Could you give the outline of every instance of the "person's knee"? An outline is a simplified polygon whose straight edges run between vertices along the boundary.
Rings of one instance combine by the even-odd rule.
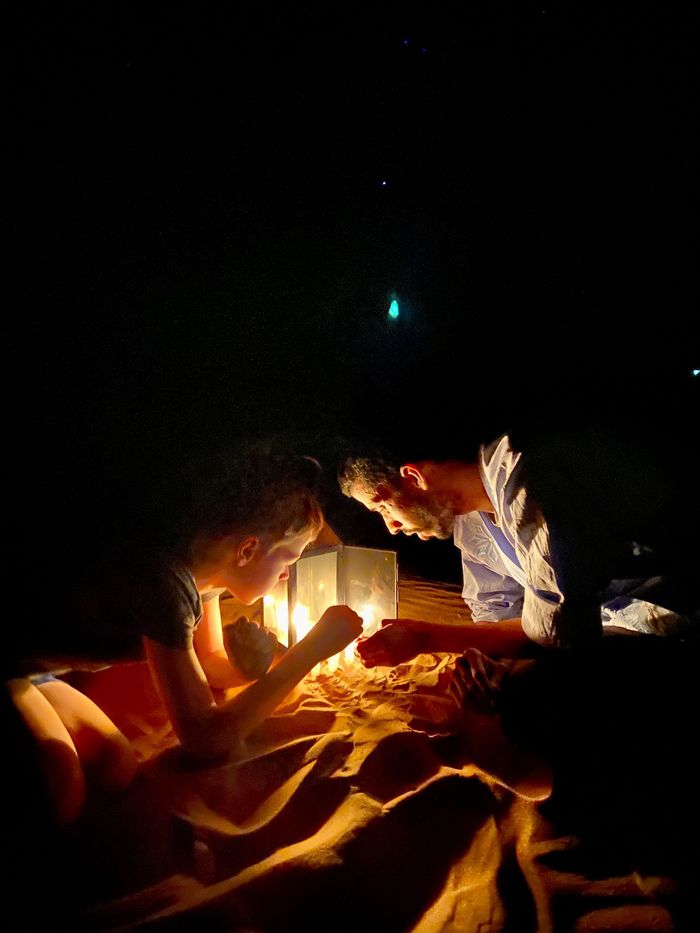
[[[32,811],[27,818],[48,819],[59,826],[71,823],[80,815],[86,799],[86,786],[83,766],[76,748],[62,720],[40,691],[28,679],[16,678],[5,683],[11,711],[8,721],[16,754],[18,772],[13,783],[13,795],[17,796],[18,805],[25,801]]]
[[[91,765],[91,779],[104,791],[110,793],[116,793],[127,789],[133,781],[138,771],[138,761],[134,752],[128,741],[120,732],[115,735],[105,739],[99,751]]]
[[[55,740],[48,740],[41,743],[38,751],[47,790],[49,806],[54,819],[58,825],[65,826],[75,821],[82,811],[86,798],[86,782],[82,766],[75,749],[63,742]]]
[[[59,681],[42,685],[40,689],[44,697],[50,702],[69,732],[90,788],[107,793],[118,792],[128,787],[136,775],[138,764],[135,754],[127,739],[94,701],[68,684]]]

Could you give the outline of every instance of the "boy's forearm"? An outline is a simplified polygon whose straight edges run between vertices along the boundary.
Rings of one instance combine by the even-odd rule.
[[[146,655],[175,731],[183,746],[192,754],[205,760],[241,751],[241,741],[272,712],[319,660],[318,651],[314,651],[312,644],[301,642],[288,650],[278,664],[259,681],[250,684],[229,700],[217,704],[204,670],[193,649],[184,650],[168,648],[145,638],[144,643]]]
[[[222,706],[220,710],[226,715],[231,717],[237,739],[243,739],[259,724],[268,717],[293,689],[312,669],[318,661],[310,652],[302,641],[287,650],[275,665],[260,679],[253,683]]]

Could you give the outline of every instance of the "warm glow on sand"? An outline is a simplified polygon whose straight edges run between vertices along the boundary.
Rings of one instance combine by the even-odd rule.
[[[289,617],[287,600],[268,594],[263,599],[265,628],[273,632],[280,643],[287,644],[289,640]],[[355,652],[356,642],[352,642],[341,652],[314,667],[309,676],[316,677],[322,673],[331,674],[340,668],[347,673],[353,670],[364,670]],[[299,641],[308,633],[318,620],[311,620],[308,607],[302,604],[297,604],[293,612],[292,623],[295,641]],[[380,620],[373,604],[367,603],[357,610],[363,621],[363,638],[371,635],[379,628]]]
[[[454,657],[424,654],[399,667],[365,670],[354,663],[346,674],[344,658],[333,676],[307,677],[229,759],[184,764],[165,709],[145,664],[123,664],[86,676],[86,690],[127,737],[146,766],[138,783],[110,807],[88,812],[80,830],[89,845],[74,874],[91,900],[67,929],[212,928],[264,930],[375,930],[379,916],[384,933],[435,933],[519,930],[544,931],[565,929],[667,931],[693,926],[675,922],[678,852],[665,847],[670,839],[694,844],[693,822],[667,824],[665,807],[651,837],[641,836],[648,811],[622,809],[648,748],[620,763],[611,784],[607,771],[589,791],[590,776],[601,770],[588,745],[575,760],[575,797],[568,796],[596,846],[605,845],[599,871],[588,845],[572,834],[569,814],[561,829],[539,806],[552,789],[548,762],[504,736],[498,716],[458,710],[445,689]],[[400,616],[456,625],[470,624],[459,586],[403,578]],[[365,592],[353,603],[370,632],[388,613]],[[287,599],[281,605],[265,600],[266,626],[279,618],[286,644]],[[658,873],[634,869],[640,844],[650,843]],[[228,625],[236,621],[241,607],[229,599],[221,607]],[[601,804],[614,792],[622,820]],[[684,794],[676,810],[687,817],[689,794]],[[44,893],[43,879],[37,871],[37,891]]]

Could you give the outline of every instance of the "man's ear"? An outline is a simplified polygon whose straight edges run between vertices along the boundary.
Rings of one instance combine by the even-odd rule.
[[[424,476],[420,469],[414,464],[410,463],[401,466],[399,472],[402,478],[406,480],[409,485],[421,490],[426,490],[428,487]]]
[[[239,544],[237,550],[237,566],[243,567],[250,563],[260,549],[261,545],[260,539],[254,536],[246,536]]]

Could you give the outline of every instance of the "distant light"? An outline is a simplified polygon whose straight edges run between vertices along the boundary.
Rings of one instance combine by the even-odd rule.
[[[387,186],[387,182],[386,180],[382,180],[380,185],[384,187]]]
[[[700,369],[693,369],[692,371],[692,375],[695,376],[696,376],[700,375]]]
[[[424,47],[425,48],[421,48],[421,53],[427,53],[428,49]]]
[[[404,37],[402,45],[406,46],[408,45],[410,40],[407,38],[405,38]]]
[[[397,300],[393,299],[390,304],[388,312],[388,317],[392,320],[398,319],[399,315],[399,305]]]

